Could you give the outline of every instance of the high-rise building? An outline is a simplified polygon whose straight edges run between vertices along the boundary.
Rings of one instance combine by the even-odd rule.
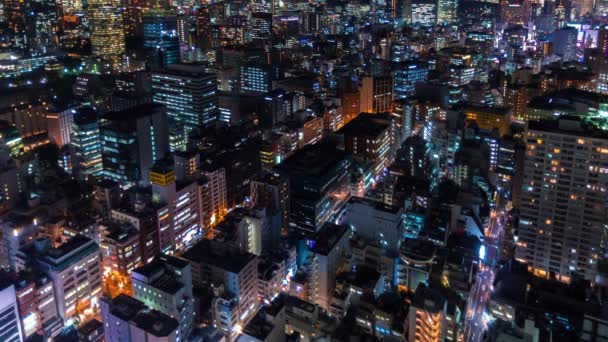
[[[89,0],[87,3],[87,13],[90,21],[91,33],[91,42],[93,54],[108,59],[115,59],[121,56],[125,51],[125,39],[123,27],[123,20],[122,15],[119,11],[121,4],[121,0]]]
[[[17,255],[17,271],[24,270],[32,267],[48,275],[52,282],[55,293],[55,299],[57,307],[57,312],[66,326],[72,325],[80,314],[91,314],[91,309],[97,306],[102,293],[102,280],[99,247],[96,242],[82,235],[76,235],[57,247],[51,247],[51,242],[49,238],[40,238],[20,249]]]
[[[466,122],[475,122],[479,128],[490,131],[497,129],[499,133],[499,136],[503,136],[509,132],[512,121],[512,109],[505,107],[499,107],[479,106],[474,105],[465,107]]]
[[[325,223],[321,229],[315,233],[313,237],[307,241],[310,250],[313,254],[312,269],[313,277],[315,280],[312,290],[312,301],[323,308],[329,310],[336,285],[336,277],[340,270],[343,270],[344,264],[346,257],[350,252],[350,230],[348,226],[344,225],[336,225],[332,223]]]
[[[412,0],[411,3],[411,24],[414,25],[431,26],[436,24],[438,11],[437,1],[431,0]]]
[[[411,303],[408,314],[408,341],[415,341],[427,342],[438,341],[443,341],[446,335],[446,308],[447,302],[444,296],[438,290],[432,289],[424,284],[420,284],[417,288]]]
[[[194,312],[194,300],[192,290],[192,277],[191,266],[187,261],[177,258],[161,254],[151,262],[134,270],[131,274],[133,292],[133,296],[151,308],[162,312],[178,320],[179,322],[179,336],[180,340],[187,340],[193,328]]]
[[[272,13],[260,12],[255,12],[251,14],[251,26],[248,32],[251,40],[265,40],[269,39],[272,32],[272,20],[273,16]]]
[[[204,165],[202,172],[203,178],[198,180],[199,196],[200,200],[201,225],[205,230],[206,234],[210,234],[210,229],[222,219],[228,210],[227,201],[226,172],[223,167],[211,165]]]
[[[236,251],[226,248],[225,244],[216,240],[203,239],[193,246],[183,254],[183,258],[189,261],[192,266],[192,281],[194,286],[217,286],[223,288],[223,292],[219,290],[212,303],[212,315],[215,324],[228,335],[232,335],[238,329],[237,325],[245,326],[254,315],[259,305],[258,298],[258,258],[253,254]]]
[[[58,316],[55,300],[55,292],[50,278],[34,272],[22,272],[15,281],[15,287],[22,329],[24,338],[29,338],[37,334],[40,334],[48,338],[57,336],[63,329],[63,323]]]
[[[186,133],[197,127],[213,125],[217,119],[218,113],[218,95],[216,75],[206,72],[204,66],[175,64],[167,66],[166,70],[152,73],[152,83],[153,101],[166,107],[168,117],[181,125]]]
[[[24,341],[22,327],[20,323],[17,299],[15,288],[11,281],[6,281],[4,279],[0,285],[0,319],[3,323],[0,327],[0,336],[4,342],[20,342]]]
[[[416,83],[427,81],[429,69],[427,65],[417,62],[400,62],[395,66],[394,77],[394,96],[395,100],[405,99],[414,95]]]
[[[159,227],[159,246],[162,252],[172,254],[183,251],[191,242],[201,235],[200,220],[199,190],[197,181],[175,181],[175,172],[170,168],[160,165],[155,165],[150,171],[150,180],[152,187],[154,201],[163,207],[159,212],[158,220],[163,221],[168,217],[168,223]]]
[[[394,83],[392,75],[379,75],[377,76],[365,76],[362,80],[362,86],[360,90],[360,112],[377,114],[375,113],[390,112],[394,96],[393,91]]]
[[[102,170],[102,163],[100,133],[99,128],[98,115],[96,111],[88,106],[77,110],[73,117],[71,133],[71,145],[73,146],[75,155],[74,168],[77,174],[85,178],[91,175],[96,176],[100,174]]]
[[[139,231],[129,223],[125,221],[121,222],[117,221],[107,220],[98,225],[102,262],[104,269],[104,273],[108,272],[112,272],[126,278],[136,268],[143,265],[142,250],[140,243]]]
[[[142,17],[143,39],[143,44],[147,61],[152,68],[161,68],[170,64],[174,64],[180,62],[180,51],[177,22],[177,17],[163,12],[153,11]]]
[[[253,176],[250,182],[250,199],[252,207],[259,207],[266,208],[271,212],[280,212],[282,219],[282,228],[286,229],[288,224],[290,208],[289,187],[289,180],[273,172],[262,171],[262,172]]]
[[[553,53],[561,57],[565,61],[577,60],[577,40],[578,32],[576,28],[570,27],[566,27],[554,31],[553,36]]]
[[[348,170],[352,162],[345,152],[338,150],[335,145],[323,141],[313,145],[307,145],[275,167],[278,173],[289,179],[290,187],[290,216],[289,225],[291,229],[307,232],[315,232],[336,213],[335,211],[347,200],[350,189],[349,175]]]
[[[35,0],[33,1],[23,2],[23,10],[25,14],[26,36],[27,48],[28,52],[34,55],[40,55],[45,54],[51,51],[55,45],[56,38],[57,8],[55,0]]]
[[[162,342],[174,342],[183,341],[179,335],[179,324],[177,319],[161,312],[157,310],[151,310],[141,301],[123,294],[121,294],[114,298],[103,297],[101,301],[101,317],[104,324],[104,333],[105,341],[110,342],[134,342],[139,341]]]
[[[437,23],[441,25],[444,24],[450,24],[454,23],[457,19],[458,9],[458,1],[454,0],[438,0],[437,11]]]
[[[169,146],[167,126],[167,118],[162,106],[153,104],[145,104],[120,112],[107,112],[100,121],[100,131],[102,148],[103,170],[103,176],[118,182],[126,184],[132,184],[140,182],[145,184],[149,183],[149,171],[154,162],[165,157],[169,151]]]
[[[377,115],[361,114],[338,131],[338,134],[342,135],[344,139],[344,147],[346,152],[350,154],[356,159],[371,163],[374,175],[379,175],[390,165],[390,153],[392,139],[391,134],[391,125],[380,120],[374,120]]]
[[[156,205],[150,201],[147,202],[142,199],[136,199],[133,201],[126,201],[121,205],[111,209],[110,215],[111,219],[116,221],[127,222],[137,229],[140,241],[139,244],[142,254],[142,261],[145,263],[152,261],[155,255],[160,252],[159,241],[159,230],[161,223],[163,226],[167,225],[170,219],[168,216],[165,218],[163,213],[167,208],[160,205]],[[159,217],[164,219],[159,221]]]
[[[244,65],[240,67],[240,82],[239,86],[240,92],[247,94],[259,95],[272,91],[272,81],[279,79],[279,67],[260,64],[250,64],[248,65]]]
[[[395,252],[399,251],[399,247],[405,233],[405,229],[403,220],[404,210],[397,206],[389,205],[369,199],[356,197],[350,198],[345,207],[345,222],[349,224],[357,233],[357,235],[370,241],[376,241],[385,249],[389,251]]]
[[[601,241],[605,234],[606,206],[604,199],[605,185],[608,180],[608,170],[603,163],[608,153],[608,135],[575,119],[569,118],[562,118],[554,121],[531,121],[525,134],[526,142],[526,152],[520,210],[520,222],[516,240],[516,258],[527,262],[537,276],[548,277],[551,272],[561,281],[569,281],[573,273],[577,273],[592,281],[597,273],[597,263],[601,253]]]
[[[72,122],[73,116],[76,111],[74,108],[69,108],[61,110],[60,109],[50,108],[46,115],[47,126],[49,138],[59,147],[63,146],[70,143],[72,128]]]

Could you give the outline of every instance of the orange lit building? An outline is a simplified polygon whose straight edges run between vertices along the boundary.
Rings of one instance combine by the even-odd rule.
[[[225,168],[217,167],[213,165],[205,165],[202,170],[203,178],[198,181],[198,188],[200,211],[200,225],[208,235],[211,231],[211,227],[221,221],[227,212],[227,194]]]
[[[343,110],[343,124],[346,124],[359,115],[361,111],[360,106],[360,96],[359,92],[352,92],[348,93],[344,93],[341,97],[341,102]]]
[[[445,298],[439,291],[431,289],[424,284],[420,284],[417,289],[415,294],[412,300],[408,315],[408,341],[413,342],[439,342],[444,340],[446,327],[446,310],[447,302]]]
[[[512,119],[512,112],[511,108],[505,107],[474,106],[473,106],[468,106],[465,110],[466,122],[475,121],[479,128],[490,131],[497,128],[501,137],[509,132]]]
[[[360,111],[362,112],[375,114],[385,112],[390,112],[394,96],[394,86],[393,75],[388,75],[370,76],[363,77],[360,93]]]

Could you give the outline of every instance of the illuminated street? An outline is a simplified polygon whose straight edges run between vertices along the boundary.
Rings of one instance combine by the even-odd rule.
[[[487,321],[484,317],[487,303],[491,296],[495,274],[496,261],[499,255],[500,242],[504,232],[503,231],[505,221],[502,201],[503,197],[499,194],[496,213],[497,214],[490,218],[484,244],[485,255],[478,272],[467,302],[466,321],[464,337],[464,341],[469,341],[474,342],[481,341],[484,333],[487,328]]]

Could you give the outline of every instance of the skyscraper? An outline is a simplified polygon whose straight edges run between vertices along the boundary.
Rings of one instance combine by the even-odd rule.
[[[180,59],[179,43],[179,39],[177,27],[177,17],[161,12],[154,12],[142,17],[143,36],[144,40],[143,44],[147,61],[151,67],[157,68],[161,68],[170,64],[178,63]]]
[[[437,23],[441,25],[442,24],[449,24],[453,23],[457,20],[457,16],[458,0],[438,0],[437,15]]]
[[[162,106],[154,104],[145,104],[120,112],[108,112],[102,117],[100,130],[102,149],[103,173],[105,177],[124,184],[131,184],[139,182],[147,184],[149,180],[149,171],[155,161],[165,157],[169,150],[169,145],[167,127],[167,118]]]
[[[554,31],[553,36],[553,52],[562,58],[562,60],[567,61],[576,60],[577,58],[576,53],[577,49],[576,45],[578,32],[576,28],[571,27],[567,27]]]
[[[373,114],[390,111],[393,98],[393,89],[394,85],[393,77],[390,75],[379,75],[377,76],[365,76],[362,80],[362,86],[360,92],[360,111],[366,113],[373,113]]]
[[[89,107],[85,107],[78,110],[74,115],[72,122],[72,128],[71,143],[74,148],[76,157],[75,168],[80,175],[85,178],[91,175],[98,175],[102,170],[101,145],[98,118],[97,112],[93,109]]]
[[[93,54],[104,58],[113,59],[118,57],[125,52],[125,39],[123,27],[123,19],[119,9],[121,6],[121,0],[89,0],[87,13],[90,21],[91,33],[91,42]]]
[[[169,119],[181,125],[184,129],[186,138],[189,131],[200,126],[209,126],[215,123],[218,113],[218,100],[217,79],[215,74],[207,73],[203,66],[195,65],[176,64],[167,66],[166,70],[152,73],[152,82],[153,102],[165,105]]]
[[[523,186],[521,197],[520,220],[517,242],[516,258],[527,262],[537,276],[547,277],[553,272],[559,280],[568,281],[575,272],[592,281],[597,273],[596,265],[601,254],[600,244],[606,233],[606,210],[605,195],[608,170],[604,162],[608,153],[608,135],[575,119],[562,118],[552,121],[530,122],[526,134],[526,150]]]
[[[416,83],[427,81],[429,71],[428,66],[422,63],[414,62],[401,62],[396,65],[394,73],[394,97],[396,100],[403,99],[413,96]]]

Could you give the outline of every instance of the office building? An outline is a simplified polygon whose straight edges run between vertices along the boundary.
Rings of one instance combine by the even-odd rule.
[[[24,338],[29,338],[37,334],[50,338],[57,336],[63,330],[63,322],[58,316],[53,285],[50,278],[42,274],[34,272],[22,272],[14,282],[21,326]]]
[[[149,171],[155,161],[165,157],[169,151],[169,145],[167,127],[167,117],[162,106],[153,104],[144,104],[122,112],[107,112],[100,121],[100,131],[102,147],[103,171],[103,176],[122,184],[134,184],[138,183],[147,184],[149,180]]]
[[[77,315],[89,316],[93,313],[92,309],[99,305],[99,299],[102,293],[102,279],[99,247],[96,242],[82,235],[76,235],[57,247],[51,247],[51,242],[49,238],[40,238],[20,249],[17,255],[17,270],[24,270],[30,267],[34,267],[47,275],[51,279],[55,293],[55,298],[58,314],[66,326],[72,325],[75,321]]]
[[[188,132],[197,127],[213,125],[217,119],[218,111],[217,76],[206,72],[204,66],[175,64],[167,66],[165,70],[152,73],[152,82],[153,102],[164,105],[170,119],[180,124],[184,129],[186,138]]]
[[[357,161],[371,163],[374,175],[377,176],[383,173],[385,169],[389,166],[392,142],[392,134],[391,125],[382,120],[377,120],[376,115],[362,114],[353,120],[340,129],[337,134],[342,135],[344,140],[344,147],[346,152],[354,157]]]
[[[214,315],[214,323],[224,327],[227,335],[232,335],[238,326],[245,326],[253,317],[259,306],[258,297],[258,259],[255,255],[226,248],[222,242],[213,240],[203,239],[186,251],[183,256],[192,266],[192,281],[194,286],[218,286],[222,288],[215,297],[213,311],[218,313]],[[223,317],[229,318],[226,322]]]
[[[155,165],[150,171],[150,181],[152,185],[153,197],[154,201],[163,207],[159,212],[158,222],[162,222],[168,219],[168,224],[159,226],[159,246],[162,252],[172,254],[178,253],[184,250],[188,245],[202,234],[199,224],[200,220],[199,188],[196,181],[176,181],[174,171],[162,165]]]
[[[405,99],[411,97],[415,94],[415,84],[421,82],[426,82],[428,79],[428,74],[429,70],[428,65],[420,62],[410,61],[408,62],[402,62],[396,63],[394,73],[394,99],[397,100]]]
[[[100,175],[103,169],[101,152],[102,148],[100,138],[99,121],[99,117],[96,111],[89,107],[79,108],[74,114],[71,124],[71,144],[74,149],[74,158],[73,165],[74,173],[80,175],[85,179],[89,176],[95,176]]]
[[[322,228],[315,233],[307,242],[310,251],[313,255],[312,264],[312,276],[313,280],[312,295],[312,301],[324,309],[329,310],[334,290],[336,286],[336,277],[343,268],[346,257],[350,252],[350,230],[348,226],[344,225],[336,225],[332,223],[325,223]]]
[[[395,252],[399,250],[400,243],[404,236],[405,232],[403,218],[403,208],[386,204],[369,199],[354,197],[351,197],[346,204],[345,222],[352,226],[353,231],[361,237],[369,240],[378,242],[387,249]]]
[[[553,53],[558,56],[562,58],[563,61],[568,61],[577,60],[577,43],[578,29],[571,27],[564,28],[558,29],[553,32]]]
[[[466,122],[475,122],[479,128],[490,132],[497,128],[499,137],[501,137],[509,132],[512,121],[512,109],[504,107],[474,106],[467,106],[465,109]]]
[[[200,154],[195,150],[173,153],[174,168],[175,174],[175,179],[179,181],[187,180],[191,180],[197,178],[199,174],[200,164]]]
[[[201,226],[205,231],[206,235],[210,233],[210,228],[219,222],[227,212],[228,208],[227,203],[227,197],[226,176],[225,169],[216,165],[209,165],[207,164],[203,166],[202,173],[203,177],[198,180],[198,184]]]
[[[438,0],[437,11],[437,24],[442,25],[448,25],[453,23],[457,20],[458,10],[458,1],[454,0]]]
[[[147,61],[152,68],[162,68],[168,65],[180,62],[180,50],[177,21],[178,21],[176,16],[157,10],[148,13],[140,19],[143,32],[143,45],[145,52]]]
[[[428,0],[413,0],[411,3],[411,25],[429,26],[434,26],[437,22],[437,2]]]
[[[123,27],[123,19],[121,14],[118,10],[121,6],[120,0],[91,0],[87,2],[87,14],[90,20],[91,34],[91,42],[93,55],[108,59],[116,59],[125,53],[125,39]]]
[[[602,162],[608,152],[608,136],[576,119],[561,118],[553,121],[530,122],[526,134],[526,151],[520,211],[520,224],[516,236],[517,241],[516,258],[526,262],[537,276],[547,277],[553,272],[559,280],[568,282],[575,272],[592,281],[597,273],[597,264],[601,249],[600,242],[605,231],[605,204],[603,200],[604,186],[608,172]]]
[[[360,91],[360,112],[375,114],[385,112],[390,112],[394,96],[394,90],[393,92],[394,83],[393,76],[387,74],[387,75],[364,76],[362,79],[362,85]]]
[[[192,279],[191,266],[187,261],[174,257],[160,254],[151,262],[134,270],[131,274],[133,293],[133,297],[151,308],[162,312],[178,320],[179,324],[179,330],[178,334],[180,340],[187,340],[193,328],[194,312],[194,300],[192,290]]]
[[[290,214],[289,225],[290,229],[306,232],[315,232],[336,213],[338,209],[348,198],[350,192],[349,169],[351,162],[346,153],[337,149],[335,145],[323,141],[316,144],[303,147],[291,156],[275,167],[276,172],[289,179],[290,189]]]
[[[287,229],[289,220],[290,208],[289,180],[273,172],[262,171],[258,174],[254,175],[250,181],[250,203],[252,207],[258,207],[265,208],[271,213],[280,213],[281,219],[281,225],[283,229]]]
[[[50,108],[46,115],[47,132],[50,139],[52,141],[59,147],[61,147],[70,143],[72,130],[72,121],[74,113],[76,112],[74,108],[60,109]]]
[[[279,79],[279,68],[274,66],[259,64],[251,64],[247,65],[240,66],[239,79],[240,77],[239,86],[240,92],[246,94],[259,95],[267,93],[272,90],[272,82]]]
[[[138,341],[161,342],[173,342],[184,341],[180,338],[178,329],[179,324],[176,318],[171,317],[157,310],[151,310],[143,302],[123,294],[122,294],[112,299],[104,296],[101,301],[101,317],[104,324],[104,335],[106,342],[134,342]]]
[[[111,209],[110,215],[110,219],[122,222],[127,222],[138,230],[139,238],[139,244],[142,254],[142,260],[144,263],[151,262],[154,257],[160,252],[159,233],[160,227],[170,224],[170,219],[169,215],[164,215],[166,210],[166,206],[154,203],[150,200],[139,198],[135,195],[136,198],[127,200],[123,203]]]
[[[273,14],[265,12],[255,12],[251,14],[251,26],[249,31],[250,39],[253,40],[265,40],[270,38],[272,31],[272,26]]]
[[[9,148],[5,147],[0,147],[0,212],[2,213],[12,208],[21,198],[25,190],[20,170],[16,163],[10,156]]]
[[[112,272],[126,278],[136,268],[143,265],[142,250],[140,243],[139,231],[129,223],[107,220],[100,224],[98,228],[100,239],[101,256],[104,273]]]
[[[0,327],[0,336],[4,342],[20,342],[24,341],[22,327],[20,323],[17,300],[15,288],[12,282],[3,280],[3,282],[0,287],[0,319],[3,323]]]

